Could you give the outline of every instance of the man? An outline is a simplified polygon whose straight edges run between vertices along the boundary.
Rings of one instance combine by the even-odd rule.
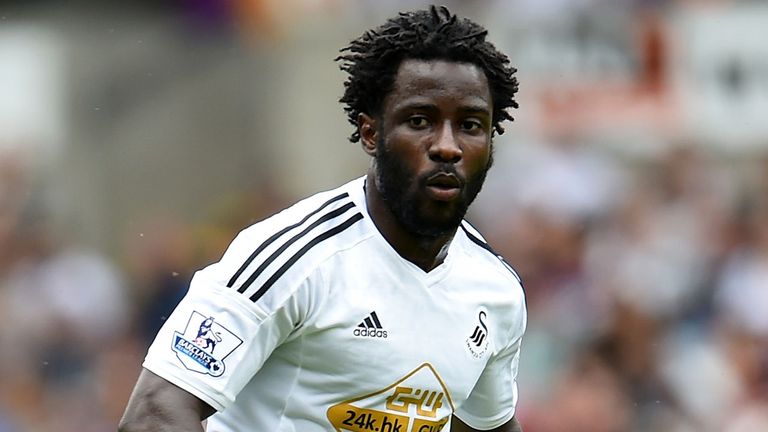
[[[355,130],[352,136],[373,159],[367,175],[331,191],[319,193],[239,233],[220,261],[195,274],[187,295],[157,335],[121,422],[120,431],[200,431],[207,417],[207,431],[342,431],[417,432],[490,430],[520,431],[514,416],[517,399],[516,375],[526,316],[523,293],[518,277],[462,217],[480,190],[492,161],[492,134],[504,132],[499,123],[511,119],[506,110],[516,106],[517,81],[506,57],[485,40],[486,30],[439,7],[427,10],[401,14],[352,42],[337,60],[349,75],[341,101]],[[207,325],[218,337],[214,348],[194,341],[199,331]]]

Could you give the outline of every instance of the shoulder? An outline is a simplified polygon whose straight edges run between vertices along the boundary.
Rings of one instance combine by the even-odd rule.
[[[514,268],[504,260],[504,258],[493,249],[479,231],[468,222],[463,220],[457,232],[457,236],[461,239],[463,248],[466,254],[470,256],[473,265],[480,265],[489,267],[494,269],[493,274],[503,282],[505,281],[518,286],[522,289],[522,280]]]
[[[270,237],[284,235],[297,228],[306,229],[310,226],[315,226],[341,218],[347,213],[359,213],[346,185],[335,189],[321,192],[298,201],[292,205],[273,215],[248,227],[240,234],[254,240],[260,237]]]
[[[486,305],[489,316],[493,316],[492,322],[504,331],[497,333],[501,338],[497,345],[501,347],[514,347],[524,333],[527,323],[527,313],[525,295],[521,278],[511,265],[506,262],[488,243],[482,235],[471,225],[463,220],[456,235],[464,255],[461,265],[461,273],[462,283],[470,287],[473,296]]]
[[[476,229],[466,221],[462,221],[456,236],[464,256],[461,265],[461,273],[465,283],[469,283],[473,287],[473,291],[479,296],[486,296],[493,299],[500,307],[522,312],[524,316],[525,302],[525,294],[522,280],[514,268],[499,255]]]
[[[296,285],[302,281],[329,257],[364,240],[369,235],[361,222],[364,217],[363,210],[353,197],[352,182],[336,189],[318,193],[302,200],[272,216],[241,231],[230,245],[221,260],[212,267],[227,287],[239,291],[255,302],[274,284]]]

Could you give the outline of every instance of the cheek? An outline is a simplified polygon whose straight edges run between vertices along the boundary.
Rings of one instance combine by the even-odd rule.
[[[492,158],[490,145],[484,142],[470,145],[464,148],[464,158],[466,163],[474,169],[483,169],[489,166]]]
[[[388,151],[402,164],[408,166],[414,166],[418,165],[426,153],[420,144],[419,136],[414,136],[414,133],[393,133],[388,140]]]

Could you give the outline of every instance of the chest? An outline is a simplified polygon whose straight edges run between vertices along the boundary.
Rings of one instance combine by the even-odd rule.
[[[325,296],[312,310],[307,321],[291,340],[282,347],[286,355],[295,355],[294,362],[301,363],[302,375],[300,381],[308,386],[321,385],[336,395],[337,419],[341,423],[339,416],[358,414],[367,409],[392,415],[421,413],[422,419],[444,419],[467,398],[492,354],[502,342],[498,305],[491,296],[482,295],[486,287],[475,286],[472,280],[452,276],[449,272],[437,278],[424,278],[399,269],[369,267],[368,271],[347,273],[343,276],[327,277]]]

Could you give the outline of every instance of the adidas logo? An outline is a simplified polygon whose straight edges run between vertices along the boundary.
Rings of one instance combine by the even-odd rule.
[[[375,311],[372,311],[354,330],[353,335],[361,337],[366,337],[387,338],[387,331],[383,330],[382,326]]]

